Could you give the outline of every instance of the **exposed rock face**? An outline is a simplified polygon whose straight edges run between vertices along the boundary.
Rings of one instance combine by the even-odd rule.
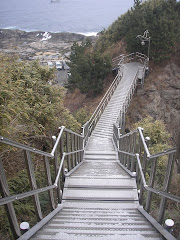
[[[173,136],[173,140],[176,145],[178,144],[180,133],[180,69],[178,65],[172,62],[164,67],[157,68],[154,73],[152,68],[149,76],[145,80],[145,84],[143,92],[138,91],[138,93],[134,95],[127,114],[130,125],[131,124],[147,116],[148,115],[152,116],[155,120],[159,119],[164,121],[167,127],[167,129]]]

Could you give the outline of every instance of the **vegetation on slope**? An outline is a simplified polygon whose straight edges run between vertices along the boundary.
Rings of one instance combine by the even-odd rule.
[[[89,93],[93,95],[96,95],[102,92],[103,88],[103,82],[106,76],[111,70],[111,60],[109,56],[107,55],[103,55],[96,51],[91,52],[90,50],[91,46],[90,42],[87,42],[79,46],[76,42],[72,47],[72,51],[70,56],[71,64],[70,63],[71,70],[71,76],[69,77],[67,86],[70,90],[74,90],[75,88],[79,88],[82,93]]]
[[[126,46],[126,50],[129,52],[133,52],[137,51],[142,52],[147,55],[148,49],[148,44],[141,46],[140,40],[137,38],[137,35],[143,35],[144,31],[148,29],[150,34],[151,42],[150,58],[156,61],[159,61],[168,57],[171,53],[175,51],[179,48],[180,38],[180,30],[178,27],[180,24],[180,3],[175,0],[149,0],[143,2],[139,0],[134,0],[134,6],[127,13],[119,17],[108,29],[101,32],[99,40],[96,47],[99,51],[104,52],[108,48],[112,46],[117,42],[121,40],[125,42]]]
[[[4,55],[0,55],[0,135],[22,143],[24,143],[42,150],[45,147],[48,152],[52,149],[52,141],[51,137],[57,133],[59,126],[63,125],[75,131],[79,131],[81,126],[77,121],[64,106],[63,101],[64,90],[60,87],[51,85],[51,82],[54,76],[54,73],[52,69],[41,67],[38,62],[32,62],[18,61],[18,58],[13,56],[10,58]],[[31,190],[25,163],[23,151],[17,149],[6,145],[1,144],[0,147],[1,152],[0,157],[3,163],[8,181],[9,188],[11,194],[17,194]],[[19,201],[15,201],[14,204],[19,223],[23,221],[27,221],[31,224],[35,223],[36,221],[32,198],[30,197]],[[46,186],[46,178],[44,172],[43,159],[33,155],[32,158],[34,165],[36,178],[38,186]],[[1,217],[0,224],[0,239],[13,239],[4,206],[0,206],[0,213]],[[42,209],[48,212],[50,207],[47,205],[48,199],[48,195],[46,191],[45,193],[40,194],[40,200]],[[53,165],[52,161],[50,161],[50,165]]]
[[[20,140],[21,139],[28,143],[32,136],[42,137],[47,136],[52,136],[56,131],[58,127],[64,124],[74,130],[79,128],[79,124],[77,122],[69,112],[63,105],[63,89],[57,86],[51,86],[50,83],[54,75],[53,70],[46,68],[40,66],[38,62],[33,62],[29,63],[25,62],[20,62],[15,58],[11,58],[1,55],[0,56],[0,131],[0,135]]]
[[[71,90],[78,88],[80,89],[81,93],[89,93],[89,95],[94,96],[102,92],[104,85],[104,79],[107,73],[111,71],[111,62],[109,56],[114,53],[114,47],[121,42],[121,49],[125,46],[127,52],[134,52],[138,51],[147,55],[148,51],[148,41],[143,47],[137,35],[142,35],[148,29],[151,42],[150,40],[150,59],[156,61],[161,61],[170,57],[172,53],[177,52],[180,48],[180,29],[176,26],[180,26],[180,2],[173,0],[148,0],[143,2],[140,0],[134,0],[134,5],[128,12],[121,16],[106,30],[101,31],[99,38],[94,46],[91,46],[90,42],[88,41],[80,46],[75,43],[72,48],[72,52],[70,57],[71,63],[71,75],[68,81],[67,87]]]
[[[167,132],[166,127],[163,121],[159,120],[155,120],[149,116],[134,124],[133,129],[138,129],[136,128],[140,126],[144,129],[143,133],[145,137],[150,137],[149,146],[150,154],[155,154],[163,151],[172,148],[171,143],[171,135]],[[165,155],[155,159],[156,163],[157,162],[155,179],[154,188],[159,190],[164,191],[165,187],[164,183],[166,179],[166,169],[168,165],[169,160],[167,155]],[[175,223],[173,230],[173,235],[178,236],[180,229],[180,217],[179,213],[180,209],[180,204],[175,203],[174,201],[168,200],[165,215],[165,220],[169,218],[172,219]],[[176,173],[178,171],[176,163],[173,165],[173,171],[169,193],[173,194],[180,197],[180,175]],[[161,199],[158,195],[154,194],[152,196],[152,201],[150,214],[158,220],[158,215]],[[148,185],[150,184],[151,169],[152,165],[152,160],[147,162],[147,169],[145,178]],[[145,208],[146,202],[144,201],[143,205]]]

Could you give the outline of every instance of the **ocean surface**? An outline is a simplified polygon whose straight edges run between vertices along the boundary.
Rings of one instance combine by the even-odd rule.
[[[18,29],[26,31],[37,31],[35,30],[54,32],[68,32],[81,33],[87,35],[94,35],[98,32],[109,27],[113,22],[115,20],[133,6],[134,0],[0,0],[0,28],[14,29]]]

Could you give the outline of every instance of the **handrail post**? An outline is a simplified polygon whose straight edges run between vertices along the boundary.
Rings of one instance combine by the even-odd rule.
[[[71,136],[71,152],[75,151],[74,150],[74,138],[72,132],[70,136]],[[74,158],[74,154],[72,154],[72,168],[76,167],[75,166]]]
[[[44,162],[44,164],[46,175],[48,185],[51,186],[52,184],[51,174],[50,170],[49,159],[45,156],[43,156]],[[54,200],[53,189],[51,189],[48,191],[50,202],[51,211],[52,210],[56,209],[55,208],[55,204]]]
[[[36,190],[37,188],[37,186],[35,176],[34,168],[31,156],[29,151],[25,151],[24,153],[26,165],[27,165],[27,169],[29,177],[29,179],[31,187],[32,190]],[[34,202],[35,211],[37,218],[38,221],[42,219],[43,217],[42,215],[40,202],[38,194],[34,194],[33,198]]]
[[[79,136],[77,138],[77,150],[80,150],[80,147]],[[78,164],[80,161],[80,153],[78,151],[77,155],[78,159]]]
[[[74,136],[74,149],[76,152],[77,148],[77,138],[75,134]],[[75,153],[75,166],[76,166],[78,162],[77,161],[77,153]]]
[[[66,132],[66,149],[68,153],[69,151],[69,134],[70,133]],[[67,159],[67,163],[68,171],[70,171],[71,170],[70,165],[70,157],[68,154]]]
[[[56,148],[54,155],[54,161],[55,171],[55,175],[57,176],[59,168],[58,159],[57,153],[57,149]],[[60,180],[58,180],[57,185],[57,193],[58,203],[61,203],[62,199],[61,188],[60,184]],[[53,139],[53,143],[57,142],[56,141],[56,136],[53,136],[52,139]]]
[[[155,158],[150,161],[152,161],[151,168],[150,178],[149,183],[149,187],[153,188],[155,180],[156,169],[157,165],[157,158]],[[149,213],[150,211],[152,196],[152,192],[148,191],[146,201],[145,211]]]
[[[7,214],[11,229],[12,232],[15,239],[16,239],[21,236],[21,232],[19,226],[16,216],[15,210],[13,204],[14,203],[8,203],[4,206]],[[10,194],[8,184],[6,177],[5,172],[2,161],[0,158],[0,191],[2,195],[2,197],[6,197],[10,196]]]
[[[84,150],[83,143],[83,138],[80,138],[80,148]],[[83,150],[80,154],[80,162],[82,162],[83,158],[83,154],[84,152]]]
[[[131,133],[128,137],[128,147],[127,145],[128,149],[128,152],[131,153]],[[131,161],[131,156],[129,156],[131,155],[127,156],[127,169],[129,169],[130,171]]]
[[[133,132],[132,139],[133,137],[132,142],[133,140],[132,145],[132,153],[136,154],[135,153],[136,148],[135,150],[136,146],[136,133],[137,135],[136,131],[134,134]],[[135,156],[132,157],[131,166],[131,172],[134,172],[135,170]]]

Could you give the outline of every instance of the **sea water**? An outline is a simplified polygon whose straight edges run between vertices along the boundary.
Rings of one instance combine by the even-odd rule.
[[[37,31],[35,30],[54,32],[68,32],[81,33],[87,35],[94,35],[98,32],[109,27],[112,23],[115,20],[133,6],[134,0],[0,0],[0,28],[14,29],[18,29],[26,31]]]

